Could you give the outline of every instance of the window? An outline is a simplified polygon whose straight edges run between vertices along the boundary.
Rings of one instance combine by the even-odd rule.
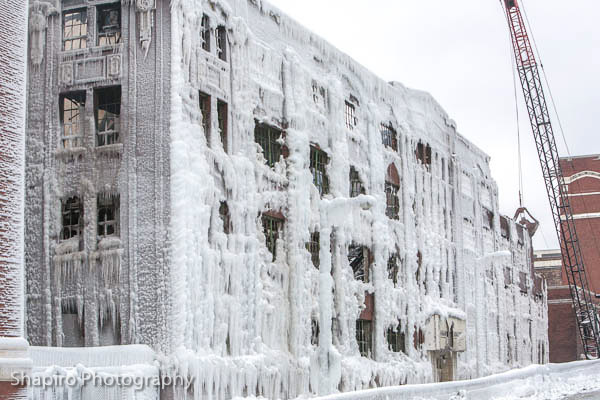
[[[431,147],[428,145],[426,145],[421,142],[420,141],[417,145],[416,153],[415,153],[417,160],[422,164],[428,167],[428,170],[432,160],[431,155]]]
[[[82,322],[83,314],[81,320],[79,317],[76,299],[72,296],[63,296],[60,302],[61,306],[61,319],[63,335],[62,347],[81,347],[85,346],[84,341],[84,325]]]
[[[370,252],[368,248],[364,246],[351,245],[348,249],[348,260],[353,272],[355,280],[360,280],[366,283],[370,282],[369,281],[371,256]]]
[[[397,283],[399,266],[398,265],[398,259],[397,255],[394,254],[389,257],[387,265],[388,277],[394,284],[395,286]]]
[[[224,151],[227,152],[228,150],[227,132],[228,122],[228,107],[227,103],[220,100],[218,100],[217,105],[218,123],[220,134],[220,136]]]
[[[350,185],[350,197],[353,198],[366,193],[358,172],[353,166],[351,166],[349,175]]]
[[[263,230],[266,240],[266,246],[272,254],[272,260],[275,261],[277,255],[276,253],[277,241],[280,235],[283,230],[284,219],[276,217],[272,215],[263,214],[262,217]]]
[[[421,277],[422,259],[422,254],[419,250],[417,253],[417,269],[415,273],[415,277],[418,285],[421,281]]]
[[[501,216],[500,219],[500,224],[501,236],[506,239],[510,239],[510,232],[508,220],[505,216]]]
[[[391,123],[386,124],[381,122],[380,129],[382,136],[382,142],[386,147],[390,147],[395,151],[399,150],[398,149],[397,133],[392,126]]]
[[[210,143],[211,111],[211,96],[205,93],[199,91],[199,105],[202,117],[202,125],[207,142]]]
[[[329,182],[328,177],[326,171],[326,166],[328,162],[328,157],[326,153],[315,146],[311,145],[310,150],[310,169],[312,173],[313,177],[313,183],[317,188],[321,196],[328,193],[329,189]]]
[[[85,49],[87,46],[87,9],[79,9],[77,10],[73,10],[63,13],[63,50],[68,51],[68,50]]]
[[[320,232],[314,232],[310,234],[310,241],[306,243],[306,249],[310,252],[313,265],[318,269],[320,265]]]
[[[372,351],[372,321],[361,319],[356,320],[356,338],[360,354],[363,357],[371,357]]]
[[[121,86],[119,86],[95,90],[95,108],[96,130],[96,143],[97,147],[114,144],[119,142],[119,131],[120,125],[119,120],[120,116]]]
[[[62,148],[68,149],[82,147],[83,145],[83,116],[85,113],[85,91],[80,91],[60,95],[60,119],[62,127],[62,133],[61,142]]]
[[[399,176],[396,167],[392,164],[390,164],[387,170],[385,182],[386,202],[386,215],[388,218],[398,220],[399,218],[399,199],[398,195],[400,183],[399,180]]]
[[[210,25],[210,20],[209,18],[205,13],[202,18],[201,27],[201,41],[202,49],[208,52],[210,52],[211,48],[210,41],[211,36]]]
[[[388,347],[390,351],[395,352],[405,352],[405,334],[401,330],[400,324],[396,327],[390,326],[386,333],[386,338],[388,343]]]
[[[97,207],[98,219],[97,234],[99,238],[111,236],[118,236],[119,234],[118,227],[119,229],[119,195],[111,194],[98,194],[97,199]]]
[[[221,219],[223,223],[223,231],[226,235],[231,233],[231,220],[229,208],[227,202],[223,201],[220,202],[219,214]]]
[[[257,122],[255,126],[255,140],[261,147],[268,166],[272,168],[279,160],[282,153],[282,146],[280,142],[282,134],[282,132],[278,129],[265,124],[260,124]]]
[[[325,88],[319,85],[316,81],[312,81],[312,95],[314,103],[320,108],[323,109],[327,108],[326,107],[326,93]]]
[[[353,99],[356,100],[352,95],[350,101],[346,100],[345,103],[345,122],[346,126],[349,130],[353,130],[357,126],[356,107],[355,103],[352,102]]]
[[[216,31],[217,53],[218,58],[224,61],[227,61],[227,39],[226,30],[224,26],[219,26]]]
[[[121,42],[121,6],[120,2],[115,3],[103,6],[99,6],[97,9],[98,35],[98,46],[113,45]]]
[[[504,280],[505,288],[509,288],[507,287],[512,284],[512,279],[511,268],[507,266],[508,267],[504,267]]]
[[[527,294],[528,292],[527,281],[527,274],[524,272],[519,272],[519,284],[520,292],[524,294]]]
[[[67,240],[73,238],[80,237],[83,230],[83,205],[79,197],[75,196],[63,201],[61,206],[62,222],[62,227],[60,237],[61,240]]]
[[[316,318],[312,318],[311,321],[311,344],[315,346],[319,346],[319,335],[320,331],[319,324],[318,320]]]
[[[518,238],[518,243],[521,247],[524,243],[524,228],[523,226],[519,224],[515,224],[515,226]]]
[[[485,208],[483,210],[483,224],[484,229],[491,230],[493,229],[493,222],[494,216],[493,212]]]

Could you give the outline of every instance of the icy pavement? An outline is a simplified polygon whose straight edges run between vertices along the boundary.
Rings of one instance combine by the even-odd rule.
[[[567,400],[600,399],[600,360],[595,361],[583,361],[561,364],[536,365],[474,380],[420,385],[409,385],[398,387],[382,388],[328,396],[319,398],[323,400],[392,400],[396,399],[431,400],[535,400]]]

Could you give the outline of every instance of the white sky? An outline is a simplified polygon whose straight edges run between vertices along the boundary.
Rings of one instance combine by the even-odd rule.
[[[507,23],[499,0],[268,0],[273,4],[308,28],[321,36],[387,81],[400,81],[409,87],[429,91],[457,123],[459,132],[491,156],[492,173],[499,185],[500,211],[512,217],[518,205],[517,134],[510,42]],[[529,18],[550,83],[572,155],[600,154],[600,138],[595,128],[600,102],[600,2],[596,0],[521,0]],[[524,204],[543,225],[533,239],[536,249],[558,246],[530,126],[518,84],[524,179]],[[566,153],[555,116],[553,120],[561,157]]]

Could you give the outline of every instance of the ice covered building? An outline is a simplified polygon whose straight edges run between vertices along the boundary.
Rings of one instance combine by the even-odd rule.
[[[27,169],[27,332],[31,344],[45,346],[91,346],[140,343],[150,345],[161,361],[163,374],[180,373],[197,378],[189,391],[199,398],[258,394],[270,398],[292,398],[303,394],[479,376],[520,365],[547,361],[547,324],[545,288],[535,285],[531,267],[531,240],[524,228],[498,213],[497,187],[490,174],[487,156],[455,131],[457,127],[430,95],[379,79],[356,62],[267,3],[259,0],[64,0],[60,2],[31,1]]]

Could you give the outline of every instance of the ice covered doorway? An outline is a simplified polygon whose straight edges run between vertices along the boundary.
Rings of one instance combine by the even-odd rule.
[[[432,364],[433,374],[437,382],[453,381],[455,378],[455,372],[457,368],[457,353],[462,352],[466,350],[466,333],[465,335],[466,324],[465,320],[453,317],[443,317],[437,314],[430,317],[426,324],[425,335],[425,349],[428,353]]]

